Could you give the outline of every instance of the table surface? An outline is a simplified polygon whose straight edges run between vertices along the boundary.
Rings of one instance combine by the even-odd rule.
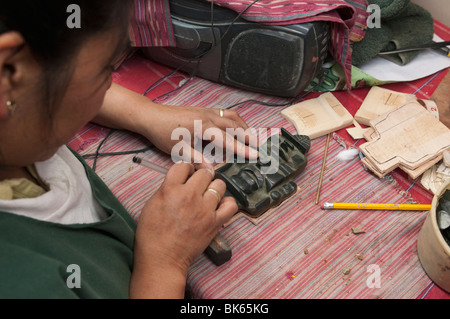
[[[298,186],[298,192],[279,206],[265,214],[255,223],[244,217],[237,218],[220,232],[234,251],[232,259],[218,268],[204,254],[195,261],[188,274],[188,285],[193,298],[446,298],[450,296],[435,286],[422,269],[416,251],[417,236],[426,217],[426,212],[413,212],[324,211],[314,203],[325,143],[325,136],[312,140],[307,169],[294,179]],[[364,142],[353,140],[344,129],[335,133],[330,143],[320,201],[383,202],[407,203],[412,202],[429,204],[433,195],[421,188],[420,180],[411,180],[398,169],[380,180],[364,169],[358,158],[348,162],[340,162],[336,157],[343,149]],[[163,179],[161,175],[132,163],[132,155],[98,157],[96,170],[136,221],[147,197],[156,191]],[[179,83],[188,76],[178,72],[147,95],[160,104],[189,105],[204,107],[224,107],[244,100],[255,99],[267,102],[279,102],[285,99],[247,92],[195,78],[179,89]],[[416,95],[423,99],[434,99],[438,105],[442,121],[448,125],[450,72],[444,70],[435,75],[408,83],[389,84],[386,88]],[[136,56],[126,62],[114,75],[114,81],[137,92],[143,92],[156,80],[170,73],[173,70]],[[282,108],[267,107],[248,102],[235,109],[252,127],[284,127],[295,134],[295,129],[279,115]],[[94,153],[110,130],[90,123],[68,144],[82,155]],[[101,148],[101,153],[134,150],[149,146],[146,140],[132,133],[119,131],[111,135]],[[362,88],[346,92],[332,92],[353,116],[370,88]],[[157,164],[167,167],[171,165],[170,157],[153,148],[144,154]],[[374,274],[381,279],[381,287],[375,287]],[[362,229],[364,233],[354,234],[352,228]],[[175,92],[158,98],[162,94],[178,88]],[[306,98],[316,98],[319,93],[314,93]],[[93,164],[93,159],[87,159],[88,164]]]

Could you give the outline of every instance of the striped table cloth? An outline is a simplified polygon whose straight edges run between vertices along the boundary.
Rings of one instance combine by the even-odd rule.
[[[326,138],[322,137],[313,140],[308,156],[309,161],[305,171],[295,178],[299,192],[263,216],[256,225],[243,217],[238,218],[222,230],[222,234],[232,248],[234,257],[219,268],[203,255],[196,259],[189,271],[188,284],[193,298],[409,298],[450,297],[434,285],[424,272],[417,257],[417,236],[426,217],[426,212],[370,211],[324,211],[314,203]],[[341,129],[331,138],[320,201],[411,203],[430,203],[432,195],[421,187],[418,180],[412,180],[397,170],[381,180],[365,170],[358,159],[347,162],[339,162],[335,156],[346,147],[359,144]],[[189,77],[182,73],[177,73],[153,89],[147,96],[162,104],[189,105],[204,107],[226,107],[235,103],[251,99],[275,103],[285,102],[285,99],[239,90],[196,78],[181,87],[179,83]],[[164,177],[132,162],[132,155],[98,157],[96,171],[137,221],[146,198],[157,190]],[[170,74],[171,70],[135,55],[114,74],[114,81],[141,94],[160,77]],[[235,108],[251,127],[283,127],[295,135],[295,128],[280,116],[281,107],[268,107],[246,102]],[[110,129],[89,124],[81,130],[69,145],[82,154],[93,154]],[[415,94],[428,100],[448,70],[444,70],[429,77],[411,82],[386,85],[389,89]],[[118,131],[112,134],[101,147],[101,152],[131,151],[149,146],[146,140],[136,134]],[[353,116],[370,89],[363,88],[346,92],[332,92]],[[153,148],[146,152],[147,158],[160,165],[168,167],[172,164],[170,157]],[[351,228],[360,228],[364,233],[354,234]],[[436,27],[450,31],[438,22]],[[318,93],[311,93],[307,98],[317,97]],[[86,162],[93,165],[93,160],[89,157]]]

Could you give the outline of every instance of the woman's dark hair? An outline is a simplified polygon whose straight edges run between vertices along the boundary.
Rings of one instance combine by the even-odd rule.
[[[49,105],[56,104],[62,96],[66,89],[73,71],[71,61],[77,54],[86,40],[95,35],[112,28],[117,28],[117,37],[127,37],[129,10],[132,0],[6,0],[0,0],[0,33],[11,31],[17,31],[23,36],[37,62],[44,68],[44,89],[46,93],[44,97]],[[69,6],[74,4],[79,6],[80,24],[73,28],[68,21],[72,21],[70,17],[74,13]]]

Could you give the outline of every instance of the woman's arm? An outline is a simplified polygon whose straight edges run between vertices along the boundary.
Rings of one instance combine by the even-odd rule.
[[[170,154],[173,146],[180,141],[171,140],[172,131],[177,128],[187,128],[193,137],[198,132],[194,132],[194,120],[202,120],[202,136],[196,136],[202,140],[206,129],[217,128],[222,135],[222,147],[247,158],[257,158],[257,153],[253,148],[257,143],[246,135],[239,141],[233,138],[227,138],[226,128],[235,129],[241,129],[249,134],[248,126],[242,118],[234,111],[225,109],[221,118],[219,109],[182,106],[173,106],[156,104],[148,98],[114,83],[106,94],[102,108],[97,116],[93,121],[98,124],[113,128],[128,130],[143,135],[154,145],[166,153]],[[195,152],[192,149],[191,160]]]

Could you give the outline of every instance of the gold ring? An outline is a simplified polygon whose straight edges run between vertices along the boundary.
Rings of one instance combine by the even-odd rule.
[[[219,109],[219,115],[222,119],[224,116],[224,110],[223,109]]]
[[[220,196],[219,192],[212,188],[209,188],[205,191],[208,191],[213,192],[217,197],[219,203],[221,200],[221,194]]]

